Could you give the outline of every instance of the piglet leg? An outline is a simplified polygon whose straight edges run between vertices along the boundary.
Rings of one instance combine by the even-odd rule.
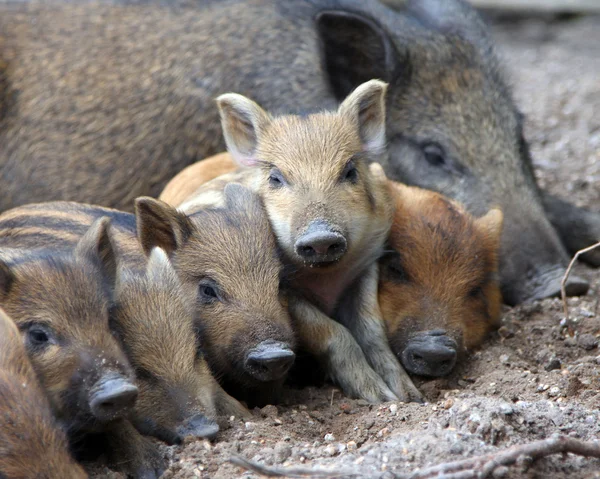
[[[398,399],[385,382],[370,366],[360,346],[345,327],[330,318],[316,307],[304,299],[294,297],[290,299],[289,305],[295,328],[300,342],[305,349],[323,362],[324,368],[331,379],[340,386],[347,396],[366,400],[372,403],[378,403]]]
[[[422,402],[422,396],[390,348],[378,302],[378,266],[374,264],[351,290],[339,311],[338,318],[350,331],[364,352],[367,360],[373,369],[384,379],[391,390],[404,402]]]

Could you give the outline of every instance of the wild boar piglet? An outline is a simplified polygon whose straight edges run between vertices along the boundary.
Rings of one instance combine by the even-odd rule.
[[[304,116],[292,115],[272,116],[250,99],[234,93],[222,95],[217,99],[227,149],[241,170],[215,177],[227,170],[227,159],[209,159],[185,170],[168,185],[161,198],[177,203],[182,211],[192,210],[199,205],[218,204],[219,193],[228,182],[241,181],[260,195],[286,264],[295,269],[291,284],[295,293],[289,305],[302,346],[322,359],[328,374],[350,395],[375,402],[400,398],[404,400],[419,399],[420,395],[389,349],[376,297],[377,281],[376,262],[382,251],[392,221],[393,205],[382,168],[376,161],[385,159],[385,96],[387,85],[379,80],[371,80],[359,86],[344,100],[336,111],[324,111]],[[192,190],[186,183],[197,184],[212,179],[185,198],[183,192]]]
[[[437,377],[450,373],[463,352],[479,345],[490,330],[497,326],[502,302],[498,277],[498,251],[502,229],[502,211],[493,208],[483,217],[475,218],[456,202],[434,192],[392,182],[396,208],[395,217],[388,243],[389,247],[380,260],[379,301],[391,347],[406,369],[413,374]]]
[[[12,320],[0,308],[0,432],[0,477],[15,479],[26,479],[36,477],[51,479],[61,479],[65,478],[80,479],[87,477],[83,470],[75,462],[69,454],[67,438],[54,419],[44,392],[40,387],[24,348],[21,336]]]
[[[27,210],[25,214],[14,210],[0,214],[0,304],[15,322],[21,333],[28,356],[50,403],[54,415],[65,428],[76,450],[93,437],[102,437],[105,441],[92,443],[106,445],[105,452],[111,466],[120,468],[136,477],[144,475],[150,469],[160,472],[162,460],[152,444],[143,440],[127,420],[134,408],[139,392],[135,384],[134,373],[121,347],[109,326],[118,268],[115,247],[109,228],[109,218],[103,217],[92,222],[79,237],[63,230],[51,231],[59,226],[31,210]],[[56,248],[58,235],[75,240],[68,248]]]

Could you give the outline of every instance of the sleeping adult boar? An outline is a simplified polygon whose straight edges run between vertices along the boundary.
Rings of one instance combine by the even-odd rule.
[[[0,209],[33,201],[68,199],[126,208],[141,194],[156,195],[169,177],[193,161],[224,150],[214,97],[229,90],[247,94],[270,111],[296,112],[334,107],[356,86],[371,78],[381,78],[391,84],[387,95],[389,155],[386,172],[393,179],[438,191],[464,203],[470,212],[480,215],[496,204],[506,213],[499,263],[504,300],[511,304],[557,294],[568,252],[594,242],[600,235],[600,218],[539,191],[522,129],[523,118],[516,107],[500,69],[489,34],[476,12],[461,0],[400,0],[397,12],[373,0],[236,0],[164,6],[150,2],[144,5],[54,4],[4,4],[0,9]],[[573,275],[567,286],[568,295],[585,293],[589,284]],[[591,263],[600,264],[600,251],[586,256]]]

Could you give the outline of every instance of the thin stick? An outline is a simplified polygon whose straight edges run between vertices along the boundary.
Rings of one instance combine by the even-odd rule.
[[[562,300],[565,318],[565,322],[569,325],[569,313],[566,292],[566,283],[570,274],[572,268],[580,255],[588,252],[600,247],[600,241],[598,243],[578,251],[576,253],[572,259],[561,281],[561,298]]]
[[[436,478],[453,479],[487,479],[497,467],[514,465],[522,457],[528,457],[533,460],[553,454],[564,453],[570,453],[586,457],[600,458],[600,441],[587,442],[564,436],[553,436],[551,438],[522,445],[517,445],[500,452],[452,462],[444,463],[415,472],[407,477],[411,479],[432,479]]]
[[[298,468],[272,468],[264,466],[238,455],[235,455],[227,460],[235,465],[265,477],[290,478],[310,478],[323,479],[346,478],[357,477],[357,475],[352,473],[342,472],[328,471],[316,469]]]
[[[335,391],[335,389],[332,389],[331,395],[330,408],[333,408],[333,403]]]

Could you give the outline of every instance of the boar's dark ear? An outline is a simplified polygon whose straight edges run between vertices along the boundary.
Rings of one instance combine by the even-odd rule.
[[[14,275],[7,263],[0,259],[0,298],[4,297],[10,290],[14,279]]]
[[[117,259],[116,250],[110,230],[110,217],[101,217],[92,224],[84,235],[79,241],[75,248],[75,255],[90,261],[99,266],[106,279],[113,285],[116,283],[117,273]]]
[[[398,54],[387,32],[375,21],[355,13],[331,10],[322,12],[317,17],[317,30],[322,41],[322,56],[324,68],[327,73],[332,90],[337,99],[341,101],[357,86],[371,79],[376,78],[390,82],[398,65]]]
[[[140,197],[135,200],[135,209],[138,238],[146,255],[150,255],[153,248],[156,247],[162,248],[169,255],[181,246],[192,233],[193,227],[188,217],[163,201],[158,200],[148,197]]]
[[[224,189],[225,204],[227,209],[238,210],[250,210],[254,208],[261,208],[261,203],[258,195],[248,188],[238,183],[228,183]]]
[[[217,99],[217,103],[220,114],[223,133],[227,148],[229,152],[237,163],[243,166],[253,166],[257,161],[255,154],[261,132],[271,121],[270,116],[255,102],[241,95],[233,93],[220,95]]]

